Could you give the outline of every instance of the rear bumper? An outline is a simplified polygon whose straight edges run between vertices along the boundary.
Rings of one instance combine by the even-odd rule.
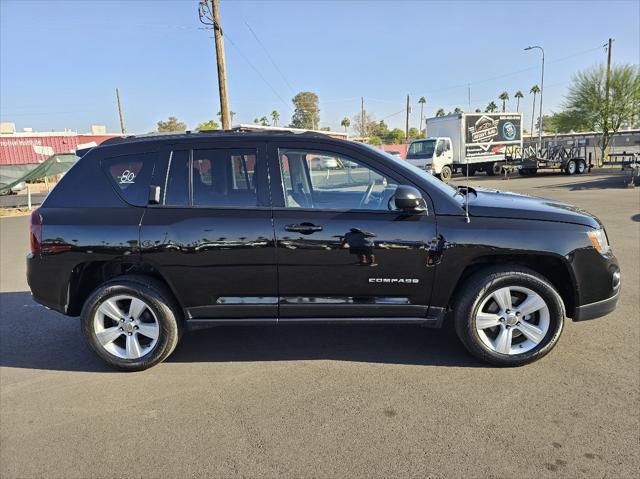
[[[67,289],[68,281],[64,281],[65,277],[59,270],[54,270],[50,268],[46,261],[44,261],[39,254],[29,253],[26,258],[27,270],[27,281],[31,290],[32,298],[37,302],[48,308],[59,312],[63,314],[67,314]]]
[[[616,308],[620,294],[620,287],[613,296],[604,300],[576,307],[574,312],[573,321],[583,321],[598,318],[606,315],[612,312]]]

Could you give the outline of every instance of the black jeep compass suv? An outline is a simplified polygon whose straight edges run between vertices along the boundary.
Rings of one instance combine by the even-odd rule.
[[[418,323],[435,327],[452,320],[463,344],[476,356],[496,365],[522,365],[546,355],[558,341],[566,316],[580,321],[605,315],[615,308],[620,290],[620,273],[602,225],[595,217],[568,204],[504,192],[451,187],[399,159],[359,143],[333,139],[320,133],[262,132],[200,133],[112,139],[84,154],[31,216],[31,252],[28,256],[28,279],[35,301],[67,315],[81,317],[82,330],[90,346],[105,362],[124,370],[143,370],[169,357],[184,330],[220,324],[338,322]]]

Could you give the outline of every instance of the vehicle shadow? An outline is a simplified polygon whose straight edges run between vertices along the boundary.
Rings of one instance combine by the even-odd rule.
[[[241,326],[226,326],[189,332],[184,335],[180,345],[166,362],[173,363],[208,362],[327,360],[398,364],[467,367],[488,367],[476,360],[466,351],[451,328],[437,330],[424,328],[414,325],[360,325],[310,324],[305,325]],[[0,293],[0,367],[87,372],[112,372],[113,370],[101,362],[83,341],[78,318],[70,318],[48,310],[34,302],[28,292]]]
[[[590,175],[586,175],[579,177],[584,181],[577,181],[558,183],[557,184],[551,183],[533,187],[538,189],[561,188],[568,189],[569,191],[592,190],[615,189],[627,189],[628,178],[619,173],[614,173],[612,174],[603,175],[601,174],[592,176]]]

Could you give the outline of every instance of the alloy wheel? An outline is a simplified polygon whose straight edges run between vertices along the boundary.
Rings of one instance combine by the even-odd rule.
[[[129,295],[116,295],[108,298],[101,302],[94,315],[93,322],[94,332],[98,343],[109,353],[119,358],[126,359],[137,359],[152,351],[158,340],[160,332],[160,326],[156,315],[146,302],[139,298]]]
[[[542,297],[531,289],[519,286],[508,286],[494,291],[484,298],[479,307],[475,319],[475,326],[479,337],[486,347],[495,352],[507,355],[515,355],[525,353],[533,349],[541,343],[549,330],[550,324],[550,315],[548,306]]]

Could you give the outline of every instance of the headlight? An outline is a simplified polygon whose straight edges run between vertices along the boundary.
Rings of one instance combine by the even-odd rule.
[[[597,230],[589,231],[587,234],[591,242],[594,247],[600,254],[604,255],[609,252],[610,248],[606,234],[603,228]]]

